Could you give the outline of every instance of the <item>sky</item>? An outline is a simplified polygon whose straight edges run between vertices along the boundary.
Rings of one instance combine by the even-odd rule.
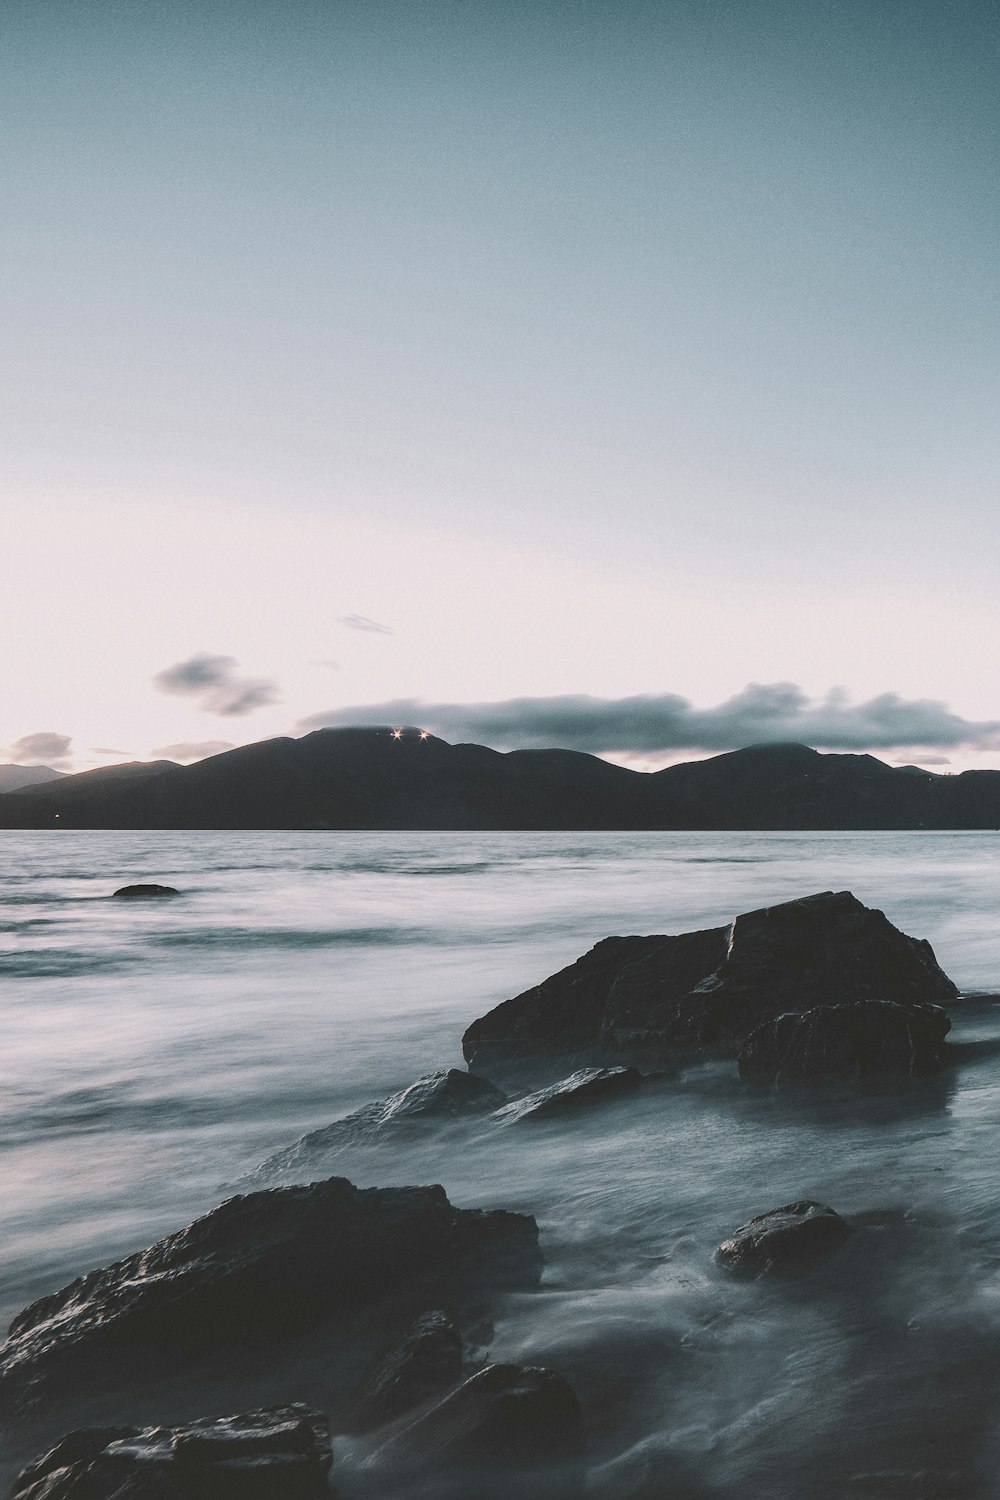
[[[971,0],[524,0],[283,0],[6,0],[0,11],[3,236],[0,242],[0,606],[4,618],[0,759],[72,769],[158,754],[180,759],[325,724],[407,721],[502,748],[557,742],[645,767],[777,738],[949,769],[1000,765],[1000,683],[995,669],[1000,423],[1000,284],[997,277],[1000,10]]]

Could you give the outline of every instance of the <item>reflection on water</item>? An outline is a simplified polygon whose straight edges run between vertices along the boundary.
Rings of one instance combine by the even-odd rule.
[[[931,939],[943,968],[968,992],[1000,993],[999,844],[992,834],[139,834],[2,833],[0,1000],[3,1006],[2,1309],[7,1318],[36,1296],[189,1220],[270,1151],[431,1069],[458,1063],[461,1031],[474,1016],[563,965],[606,934],[716,926],[741,910],[821,889],[851,889],[907,931]],[[492,1356],[553,1364],[574,1382],[587,1409],[596,1496],[659,1500],[664,1496],[857,1496],[859,1500],[995,1494],[1000,1362],[1000,1203],[995,1168],[1000,1090],[1000,1015],[986,1004],[955,1011],[955,1069],[920,1090],[796,1103],[745,1092],[724,1065],[694,1069],[677,1082],[566,1122],[503,1130],[488,1122],[341,1151],[328,1167],[363,1184],[441,1181],[459,1205],[501,1204],[537,1215],[548,1262],[540,1294],[510,1298],[496,1324]],[[822,1272],[795,1286],[728,1283],[711,1262],[718,1240],[755,1213],[808,1195],[860,1220],[847,1249]],[[179,886],[185,895],[161,907],[106,901],[115,886],[144,878]]]

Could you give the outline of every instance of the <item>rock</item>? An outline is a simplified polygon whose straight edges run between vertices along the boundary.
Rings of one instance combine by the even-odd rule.
[[[634,1068],[617,1066],[605,1068],[588,1068],[579,1070],[560,1082],[527,1095],[504,1106],[495,1112],[494,1119],[507,1122],[553,1118],[637,1090],[642,1082],[642,1075]]]
[[[295,1173],[304,1174],[323,1164],[338,1151],[350,1146],[369,1142],[402,1126],[483,1114],[503,1103],[507,1096],[484,1078],[455,1068],[426,1076],[386,1099],[369,1104],[347,1116],[302,1137],[290,1146],[273,1153],[250,1174],[252,1178],[268,1178]]]
[[[611,937],[603,940],[576,962],[531,989],[503,1003],[471,1024],[463,1036],[463,1053],[471,1069],[489,1071],[494,1063],[501,1067],[551,1060],[558,1069],[571,1060],[589,1064],[606,1062],[602,1037],[609,995],[618,977],[633,963],[671,940],[660,937]],[[724,937],[718,945],[717,962],[724,956]]]
[[[850,1225],[831,1208],[811,1200],[803,1200],[767,1212],[742,1225],[720,1245],[715,1258],[719,1265],[737,1274],[751,1276],[769,1272],[785,1275],[804,1274],[839,1249],[850,1233]]]
[[[843,1485],[844,1500],[913,1500],[977,1500],[983,1494],[978,1474],[971,1464],[964,1468],[941,1468],[917,1467],[882,1469],[855,1472],[844,1476]]]
[[[240,1415],[201,1419],[175,1427],[95,1429],[75,1431],[18,1476],[7,1500],[310,1500],[330,1494],[325,1480],[332,1461],[328,1425],[324,1415],[303,1405],[291,1404]]]
[[[507,1211],[455,1210],[440,1186],[360,1190],[341,1177],[306,1186],[288,1187],[231,1198],[201,1219],[143,1251],[83,1277],[29,1307],[16,1318],[0,1351],[0,1394],[21,1407],[41,1387],[126,1373],[140,1361],[145,1371],[154,1359],[177,1362],[248,1346],[262,1346],[321,1323],[328,1316],[422,1279],[453,1292],[456,1285],[532,1286],[542,1269],[534,1219]]]
[[[943,1044],[951,1024],[946,1012],[937,1005],[905,1005],[873,1000],[854,1004],[816,1007],[802,1014],[784,1014],[757,1028],[745,1039],[738,1055],[739,1071],[744,1078],[769,1084],[780,1091],[823,1082],[853,1082],[881,1076],[920,1077],[933,1073],[940,1064]]]
[[[826,892],[740,915],[729,926],[681,935],[605,939],[576,963],[476,1020],[463,1036],[464,1055],[473,1070],[519,1072],[574,1063],[601,1067],[611,1062],[658,1062],[683,1054],[732,1055],[750,1031],[785,1012],[801,1013],[817,1006],[880,1000],[908,1006],[952,1000],[958,990],[937,964],[930,944],[899,932],[880,911],[867,908],[849,892]]]
[[[455,1323],[442,1311],[432,1311],[421,1316],[398,1345],[385,1356],[363,1385],[347,1423],[348,1432],[365,1432],[379,1428],[454,1387],[463,1376],[463,1347],[461,1335]]]
[[[371,1462],[381,1470],[415,1473],[430,1467],[443,1480],[473,1470],[475,1494],[523,1495],[528,1485],[525,1478],[512,1483],[512,1472],[527,1471],[540,1465],[565,1465],[578,1457],[582,1447],[581,1407],[573,1390],[561,1376],[547,1369],[494,1363],[483,1368],[378,1449]],[[553,1476],[548,1475],[542,1493],[548,1493]]]
[[[458,1069],[450,1069],[423,1077],[398,1094],[389,1097],[383,1104],[383,1122],[421,1117],[450,1118],[471,1113],[479,1113],[496,1107],[505,1097],[501,1091],[484,1078]]]
[[[113,899],[143,900],[177,896],[181,893],[176,888],[157,884],[134,884],[117,889],[113,894]]]
[[[83,1494],[89,1499],[102,1494],[99,1467],[93,1471],[101,1454],[113,1443],[134,1437],[140,1429],[124,1426],[82,1429],[71,1432],[41,1457],[20,1471],[7,1495],[7,1500],[61,1500],[65,1497]],[[127,1500],[132,1492],[126,1488],[124,1494]]]

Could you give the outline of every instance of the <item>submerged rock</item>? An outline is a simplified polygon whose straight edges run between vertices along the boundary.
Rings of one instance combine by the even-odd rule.
[[[454,1387],[463,1376],[463,1342],[456,1324],[443,1311],[433,1311],[420,1316],[398,1345],[384,1357],[363,1385],[347,1423],[347,1431],[364,1432],[377,1429]]]
[[[420,1117],[450,1118],[471,1113],[478,1113],[494,1108],[506,1096],[485,1078],[457,1069],[450,1069],[422,1077],[402,1091],[381,1102],[383,1123]]]
[[[802,1014],[784,1014],[754,1030],[744,1041],[737,1058],[741,1077],[770,1084],[781,1091],[821,1082],[850,1082],[876,1077],[921,1077],[933,1073],[940,1064],[943,1044],[951,1023],[944,1009],[935,1005],[904,1005],[874,1000],[855,1004],[817,1007]]]
[[[325,1479],[332,1463],[328,1423],[323,1414],[297,1403],[240,1415],[199,1419],[176,1427],[85,1429],[72,1433],[18,1476],[7,1500],[309,1500],[330,1494]]]
[[[737,1274],[751,1276],[769,1272],[785,1275],[804,1274],[841,1247],[851,1231],[849,1224],[831,1208],[811,1200],[803,1200],[764,1213],[738,1228],[720,1245],[715,1258],[719,1265]]]
[[[156,1359],[174,1361],[266,1344],[317,1325],[336,1311],[390,1293],[419,1277],[435,1285],[532,1286],[541,1270],[535,1219],[511,1212],[455,1209],[440,1186],[360,1190],[341,1177],[301,1187],[288,1187],[231,1198],[206,1216],[141,1252],[85,1276],[29,1307],[16,1318],[0,1351],[0,1393],[14,1405],[21,1405],[41,1387],[120,1374],[129,1357],[147,1371]]]
[[[369,1142],[398,1127],[428,1121],[446,1120],[478,1115],[495,1109],[506,1100],[506,1095],[484,1078],[455,1068],[423,1077],[396,1094],[364,1106],[339,1120],[305,1135],[291,1145],[272,1154],[253,1171],[252,1177],[267,1178],[294,1173],[306,1173],[325,1162],[331,1155],[348,1146]]]
[[[684,1053],[732,1055],[749,1032],[783,1013],[809,1011],[816,1006],[880,1000],[906,1007],[948,1001],[958,990],[938,966],[930,943],[904,935],[879,911],[864,906],[849,892],[825,892],[737,916],[730,926],[674,936],[607,938],[574,964],[476,1020],[465,1033],[462,1049],[471,1069],[490,1072],[565,1065],[566,1061],[597,1066],[616,1061],[657,1061]]]
[[[527,1095],[504,1106],[495,1112],[494,1118],[506,1122],[542,1119],[560,1116],[637,1090],[642,1082],[642,1076],[635,1068],[620,1066],[604,1068],[588,1068],[579,1070],[560,1082]]]
[[[573,1389],[563,1378],[549,1369],[503,1364],[486,1365],[379,1448],[370,1463],[381,1473],[405,1473],[418,1478],[429,1470],[442,1491],[451,1494],[451,1485],[458,1483],[462,1494],[489,1495],[561,1494],[560,1472],[580,1458],[583,1437],[580,1406]]]
[[[175,888],[158,884],[134,884],[117,889],[113,894],[113,899],[143,900],[177,896],[181,893]]]

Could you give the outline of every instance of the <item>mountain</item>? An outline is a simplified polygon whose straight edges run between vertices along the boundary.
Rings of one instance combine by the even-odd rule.
[[[73,775],[54,774],[61,776],[58,791],[60,805],[85,801],[95,793],[102,795],[130,786],[159,774],[166,769],[179,769],[176,763],[166,759],[150,762],[131,762],[98,768]],[[48,785],[49,777],[45,784],[23,785],[17,789],[17,795],[25,798],[51,794],[54,789]]]
[[[0,797],[0,827],[159,828],[584,829],[1000,829],[1000,771],[971,771],[957,776],[921,775],[862,754],[822,754],[801,744],[755,746],[651,773],[636,772],[578,752],[554,749],[502,753],[477,745],[454,745],[412,729],[397,737],[388,728],[320,729],[299,739],[277,738],[237,748],[186,767],[163,761],[104,768]]]
[[[64,777],[65,773],[60,772],[45,766],[24,766],[12,764],[2,764],[0,768],[0,793],[11,793],[36,784],[49,783]]]

